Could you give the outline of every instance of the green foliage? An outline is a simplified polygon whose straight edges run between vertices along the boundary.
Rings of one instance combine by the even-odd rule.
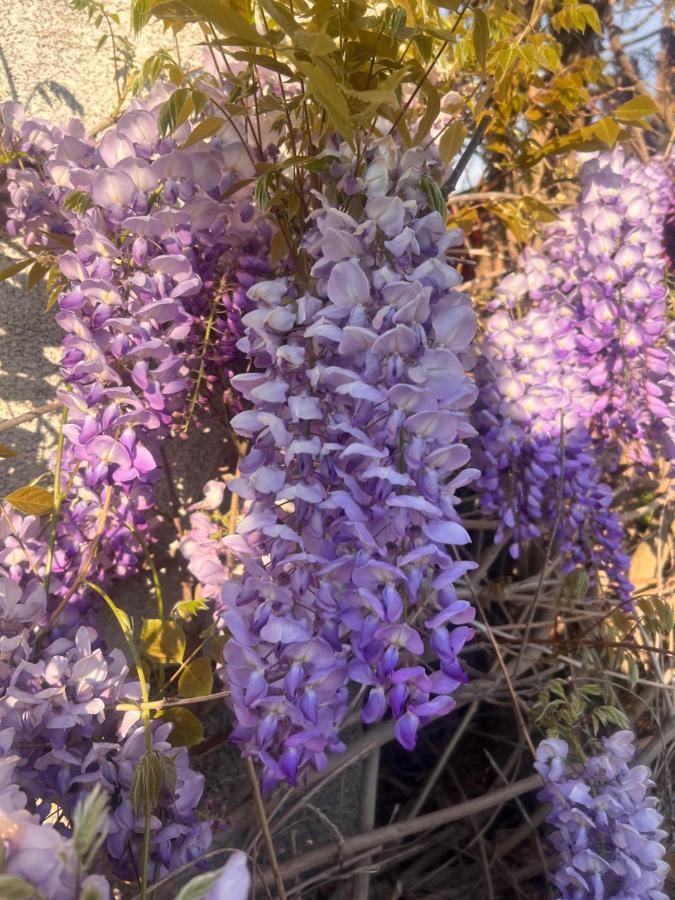
[[[87,870],[106,837],[107,829],[108,797],[99,785],[95,785],[93,789],[79,800],[75,809],[73,817],[73,844],[83,869]]]
[[[41,894],[32,886],[19,877],[3,873],[0,877],[0,896],[5,900],[41,900]]]
[[[183,670],[178,681],[178,695],[183,698],[194,698],[208,695],[212,692],[213,684],[213,674],[210,660],[205,657],[198,657],[187,664]]]
[[[133,772],[130,794],[131,805],[136,815],[148,815],[156,809],[164,790],[170,799],[174,797],[176,785],[176,771],[173,759],[155,750],[149,750],[141,757]]]
[[[204,740],[204,731],[202,723],[198,717],[185,707],[181,706],[177,706],[160,711],[158,718],[173,723],[173,729],[169,738],[170,742],[175,746],[184,746],[189,747],[197,745]]]
[[[141,627],[140,640],[141,654],[150,661],[162,664],[181,663],[185,654],[186,640],[185,633],[180,625],[172,620],[150,619],[143,619]]]
[[[38,485],[29,485],[17,489],[4,497],[5,500],[18,511],[27,515],[42,516],[50,514],[54,506],[54,495],[51,491]]]
[[[610,727],[629,728],[629,723],[623,711],[607,703],[597,702],[606,695],[606,686],[593,682],[578,684],[554,678],[539,694],[534,709],[536,720],[548,737],[559,737],[572,744],[582,757],[586,750],[594,751],[597,747],[595,740],[602,730]],[[589,746],[584,746],[585,740]]]
[[[411,2],[379,5],[362,0],[337,5],[325,0],[259,0],[134,0],[131,21],[137,31],[152,17],[177,34],[189,23],[196,23],[203,33],[219,72],[217,77],[200,72],[179,74],[168,56],[158,56],[142,71],[143,84],[167,72],[178,88],[161,109],[161,131],[167,135],[206,104],[205,114],[187,139],[186,145],[208,139],[226,124],[256,139],[255,116],[272,113],[275,138],[284,149],[282,158],[294,158],[292,174],[254,160],[256,171],[255,203],[277,223],[287,238],[277,238],[278,254],[289,253],[288,241],[299,232],[307,211],[293,186],[322,154],[335,130],[351,143],[359,160],[365,135],[395,130],[406,145],[426,143],[440,112],[450,117],[440,135],[440,153],[447,165],[476,138],[471,150],[482,155],[484,178],[508,193],[524,193],[523,200],[500,203],[493,211],[496,221],[520,241],[554,216],[546,187],[560,182],[570,152],[605,148],[631,137],[635,128],[653,127],[658,109],[649,97],[621,98],[611,106],[618,74],[607,57],[605,26],[594,4],[563,0],[537,0],[527,10],[515,0],[480,0],[476,5]],[[292,93],[262,90],[264,77],[295,87]],[[213,79],[228,102],[214,102],[205,86]],[[223,51],[246,66],[236,73],[222,61]],[[433,206],[445,211],[446,205],[430,187]],[[469,159],[461,159],[452,189]],[[472,222],[471,211],[462,210],[463,225]]]

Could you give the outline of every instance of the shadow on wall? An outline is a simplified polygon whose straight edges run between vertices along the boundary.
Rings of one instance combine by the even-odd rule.
[[[54,319],[54,310],[46,312],[46,298],[41,285],[29,291],[26,285],[26,277],[22,274],[0,284],[0,421],[7,421],[53,400],[58,382],[58,365],[61,331]],[[45,470],[47,458],[56,441],[57,421],[52,413],[0,433],[0,442],[14,450],[17,456],[0,461],[0,496],[27,483]],[[0,269],[15,261],[15,256],[9,257],[3,252],[0,258]]]
[[[53,109],[55,105],[54,101],[60,102],[75,115],[84,116],[84,107],[67,87],[52,79],[46,79],[38,82],[34,85],[30,93],[23,103],[26,110],[30,112],[31,102],[39,97],[48,108]],[[0,43],[0,66],[4,72],[9,92],[9,98],[2,98],[20,101],[12,71],[3,48]]]

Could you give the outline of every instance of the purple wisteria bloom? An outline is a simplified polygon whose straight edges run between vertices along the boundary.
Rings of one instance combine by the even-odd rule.
[[[632,587],[626,577],[628,559],[622,549],[623,529],[612,507],[613,494],[607,475],[617,476],[621,462],[652,470],[669,445],[669,335],[665,313],[664,255],[660,237],[674,186],[663,166],[656,160],[646,168],[618,150],[589,159],[581,169],[581,193],[577,204],[548,229],[540,252],[528,250],[521,256],[519,268],[500,283],[480,349],[477,380],[480,390],[474,419],[478,432],[474,450],[483,475],[479,485],[484,508],[500,515],[497,541],[508,539],[514,558],[527,540],[554,536],[564,558],[564,571],[586,568],[595,584],[598,571],[605,571],[611,589],[628,609]]]
[[[348,710],[350,685],[357,686],[362,722],[373,723],[391,714],[399,743],[412,750],[419,726],[453,709],[452,693],[466,679],[458,657],[472,630],[473,608],[455,594],[454,582],[475,564],[457,560],[450,548],[470,541],[455,509],[457,490],[477,477],[465,440],[475,434],[466,413],[476,394],[467,374],[476,321],[468,297],[458,290],[461,278],[445,259],[446,251],[462,242],[461,231],[447,230],[441,214],[430,209],[423,180],[434,174],[434,151],[400,151],[392,140],[380,140],[368,150],[365,176],[355,180],[348,149],[342,146],[330,176],[347,209],[323,196],[302,244],[311,261],[311,287],[292,277],[257,283],[247,293],[257,307],[243,317],[247,335],[238,344],[257,370],[234,377],[234,385],[253,406],[233,418],[233,429],[253,442],[236,478],[227,485],[246,503],[237,532],[223,541],[243,571],[222,586],[222,615],[230,637],[225,647],[223,677],[230,689],[236,724],[232,737],[263,764],[265,788],[283,779],[293,784],[305,766],[325,766],[327,753],[343,750],[339,730]],[[358,188],[360,213],[346,211]]]
[[[649,768],[641,765],[629,766],[635,751],[633,733],[622,731],[602,740],[603,752],[582,762],[574,761],[566,741],[553,738],[542,741],[537,750],[536,770],[542,775],[545,785],[538,798],[552,805],[546,821],[553,826],[551,841],[561,860],[551,877],[561,900],[668,900],[663,888],[669,867],[664,859],[665,849],[662,843],[667,833],[660,828],[663,818],[656,808],[657,800],[649,794],[652,787]]]
[[[17,878],[39,891],[39,896],[45,900],[107,900],[111,897],[108,881],[100,875],[84,875],[73,842],[51,825],[41,823],[38,817],[25,809],[26,797],[16,785],[17,778],[15,770],[21,759],[13,750],[14,734],[13,729],[1,729],[0,734],[0,844],[2,848],[3,874]]]

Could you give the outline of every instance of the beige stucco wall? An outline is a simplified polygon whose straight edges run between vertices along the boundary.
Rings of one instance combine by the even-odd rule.
[[[97,52],[96,46],[102,32],[81,13],[73,10],[67,0],[6,0],[0,9],[0,100],[15,100],[26,104],[29,112],[57,122],[78,115],[91,128],[110,115],[116,104],[114,72],[109,43]],[[45,297],[41,287],[27,292],[25,276],[20,275],[0,284],[0,421],[5,421],[52,400],[58,380],[57,369],[60,333],[51,313],[45,313]],[[40,474],[55,440],[56,431],[53,417],[46,416],[0,434],[0,442],[17,451],[17,458],[0,461],[0,497]],[[161,26],[150,24],[135,43],[137,59],[142,60],[160,47],[172,48],[172,36],[163,33]],[[106,0],[106,7],[119,15],[124,27],[129,23],[129,0]],[[181,36],[181,51],[184,56],[198,53],[196,31],[186,31]],[[20,255],[15,248],[0,245],[0,269]]]

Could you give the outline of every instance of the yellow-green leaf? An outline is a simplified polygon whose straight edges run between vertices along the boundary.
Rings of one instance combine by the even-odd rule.
[[[633,121],[638,121],[654,114],[658,113],[658,108],[655,102],[648,96],[644,95],[640,95],[635,97],[618,107],[614,112],[614,116],[619,120],[628,122]]]
[[[296,60],[297,66],[307,79],[308,90],[325,109],[336,129],[346,138],[351,138],[353,134],[353,124],[348,104],[342,90],[335,77],[330,74],[325,69],[300,60]]]
[[[48,271],[50,266],[38,261],[36,261],[28,273],[27,285],[30,290],[34,288],[43,278]]]
[[[52,491],[37,485],[28,485],[14,491],[5,497],[5,500],[11,504],[15,509],[27,515],[32,515],[39,516],[46,515],[52,512],[54,504],[54,499]]]
[[[185,633],[179,624],[171,620],[151,619],[143,619],[140,636],[141,650],[144,656],[153,661],[164,664],[171,663],[181,663],[184,657],[186,642]]]
[[[11,264],[0,271],[0,282],[8,279],[20,272],[28,266],[34,261],[33,257],[28,257],[30,258],[23,259]]]
[[[7,458],[14,457],[17,455],[15,451],[9,447],[5,445],[0,444],[0,458]]]
[[[178,693],[180,697],[187,698],[206,696],[212,692],[213,680],[211,661],[205,657],[199,657],[187,664],[180,676],[178,682]]]
[[[452,123],[443,133],[439,141],[439,152],[442,163],[446,165],[453,159],[460,150],[466,137],[467,131],[462,122],[457,121]]]
[[[173,746],[180,746],[191,747],[204,740],[204,732],[202,723],[194,714],[184,707],[177,706],[161,711],[159,718],[165,721],[171,722],[174,726],[170,735],[169,740]]]
[[[487,15],[482,9],[476,8],[473,12],[474,21],[472,35],[473,45],[477,60],[482,69],[485,67],[489,42],[489,24]]]
[[[214,116],[215,117],[208,117],[197,124],[182,146],[182,150],[217,133],[226,121],[223,118]]]
[[[580,20],[598,34],[601,34],[602,28],[598,13],[595,7],[590,4],[583,3],[578,6],[578,16]],[[584,30],[582,27],[580,30]]]
[[[263,46],[268,43],[263,35],[257,32],[253,24],[249,23],[246,19],[233,8],[233,4],[218,0],[185,0],[185,4],[198,18],[213,23],[222,33],[237,39],[237,43]]]
[[[551,72],[557,72],[561,66],[560,54],[558,49],[560,45],[556,44],[546,44],[535,49],[535,58],[539,66]]]
[[[609,147],[613,147],[618,137],[620,130],[619,126],[615,120],[610,117],[605,117],[592,125],[593,135],[605,143]]]

